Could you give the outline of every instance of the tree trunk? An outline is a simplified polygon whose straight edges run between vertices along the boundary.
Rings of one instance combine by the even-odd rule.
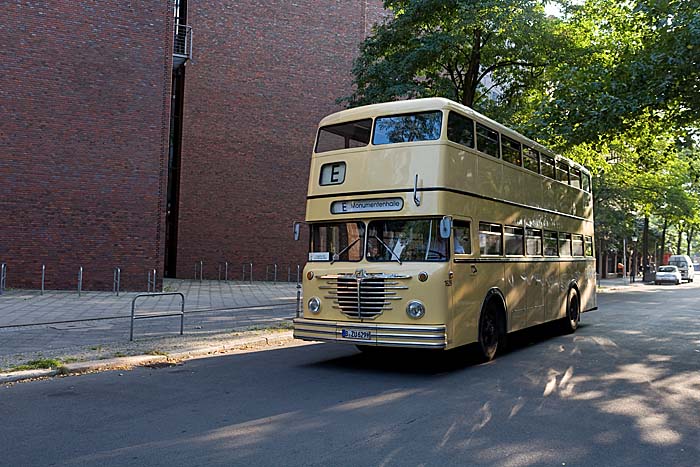
[[[647,214],[644,219],[643,242],[643,249],[642,253],[643,257],[642,259],[643,263],[643,281],[647,282],[651,280],[649,261],[649,218]]]
[[[473,32],[473,39],[471,55],[463,86],[463,95],[461,101],[463,105],[473,108],[474,100],[476,96],[476,92],[479,82],[478,82],[481,65],[481,49],[482,43],[481,30],[476,28]]]
[[[676,250],[676,254],[681,254],[682,236],[683,231],[682,231],[680,227],[679,227],[678,231],[677,246],[675,252]]]
[[[664,223],[662,232],[660,250],[660,254],[656,262],[657,266],[663,264],[663,261],[665,252],[666,236],[668,223],[667,219],[664,219]]]
[[[691,226],[687,236],[687,251],[686,253],[689,257],[691,254],[691,246],[692,240],[694,233],[694,226]]]

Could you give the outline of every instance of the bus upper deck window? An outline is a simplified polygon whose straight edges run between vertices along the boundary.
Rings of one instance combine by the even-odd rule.
[[[442,121],[442,111],[430,111],[426,112],[391,116],[378,117],[375,122],[372,144],[377,145],[432,140],[436,140],[440,137]]]
[[[523,166],[527,169],[535,173],[539,173],[539,155],[538,151],[524,145],[523,150]]]
[[[580,169],[572,167],[570,169],[570,185],[575,187],[577,188],[581,188],[581,173]]]
[[[482,152],[497,158],[499,157],[499,133],[481,124],[477,123],[476,125],[477,139],[477,149]]]
[[[473,148],[474,146],[474,124],[473,120],[451,110],[448,117],[447,136],[449,140],[468,147]]]
[[[521,144],[518,142],[507,137],[502,135],[501,140],[501,145],[502,157],[504,161],[511,163],[518,166],[521,166]]]
[[[553,179],[555,178],[555,171],[554,158],[541,153],[541,159],[540,157],[541,165],[541,174]]]
[[[582,173],[581,182],[582,180],[582,189],[585,191],[590,192],[591,190],[590,176],[586,173]]]
[[[558,160],[556,163],[556,178],[557,180],[567,184],[569,183],[569,166],[566,162],[562,160]]]
[[[365,119],[320,127],[318,134],[316,148],[317,153],[325,152],[335,150],[366,146],[370,139],[371,119]]]

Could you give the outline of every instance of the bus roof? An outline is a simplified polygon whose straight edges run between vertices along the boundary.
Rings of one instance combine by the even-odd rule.
[[[331,114],[322,119],[319,126],[331,125],[366,118],[372,118],[380,116],[434,110],[455,110],[479,122],[484,123],[503,134],[519,139],[527,145],[551,155],[555,155],[550,149],[487,117],[466,106],[445,98],[436,97],[395,101],[369,105],[348,109]],[[584,166],[560,155],[555,156],[565,160],[588,173],[590,173]]]

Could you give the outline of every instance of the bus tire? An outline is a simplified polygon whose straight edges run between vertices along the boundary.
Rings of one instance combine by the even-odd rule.
[[[578,292],[575,288],[570,288],[567,298],[566,317],[562,319],[562,329],[567,334],[575,332],[580,322],[580,300]]]
[[[496,300],[492,299],[487,304],[482,310],[479,322],[478,347],[480,359],[485,362],[493,360],[497,353],[504,350],[505,344],[505,322],[503,318],[502,307],[498,305]]]

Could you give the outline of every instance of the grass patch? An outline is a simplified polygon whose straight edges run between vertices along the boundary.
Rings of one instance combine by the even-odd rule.
[[[125,357],[128,355],[122,352],[116,352],[114,355],[114,357],[118,358],[121,357]]]
[[[166,356],[169,355],[165,352],[160,350],[154,349],[147,352],[146,351],[146,355],[162,356]]]
[[[40,359],[30,361],[25,364],[17,365],[10,368],[9,371],[20,371],[38,369],[48,369],[59,368],[63,366],[63,362],[59,360],[55,359]]]

